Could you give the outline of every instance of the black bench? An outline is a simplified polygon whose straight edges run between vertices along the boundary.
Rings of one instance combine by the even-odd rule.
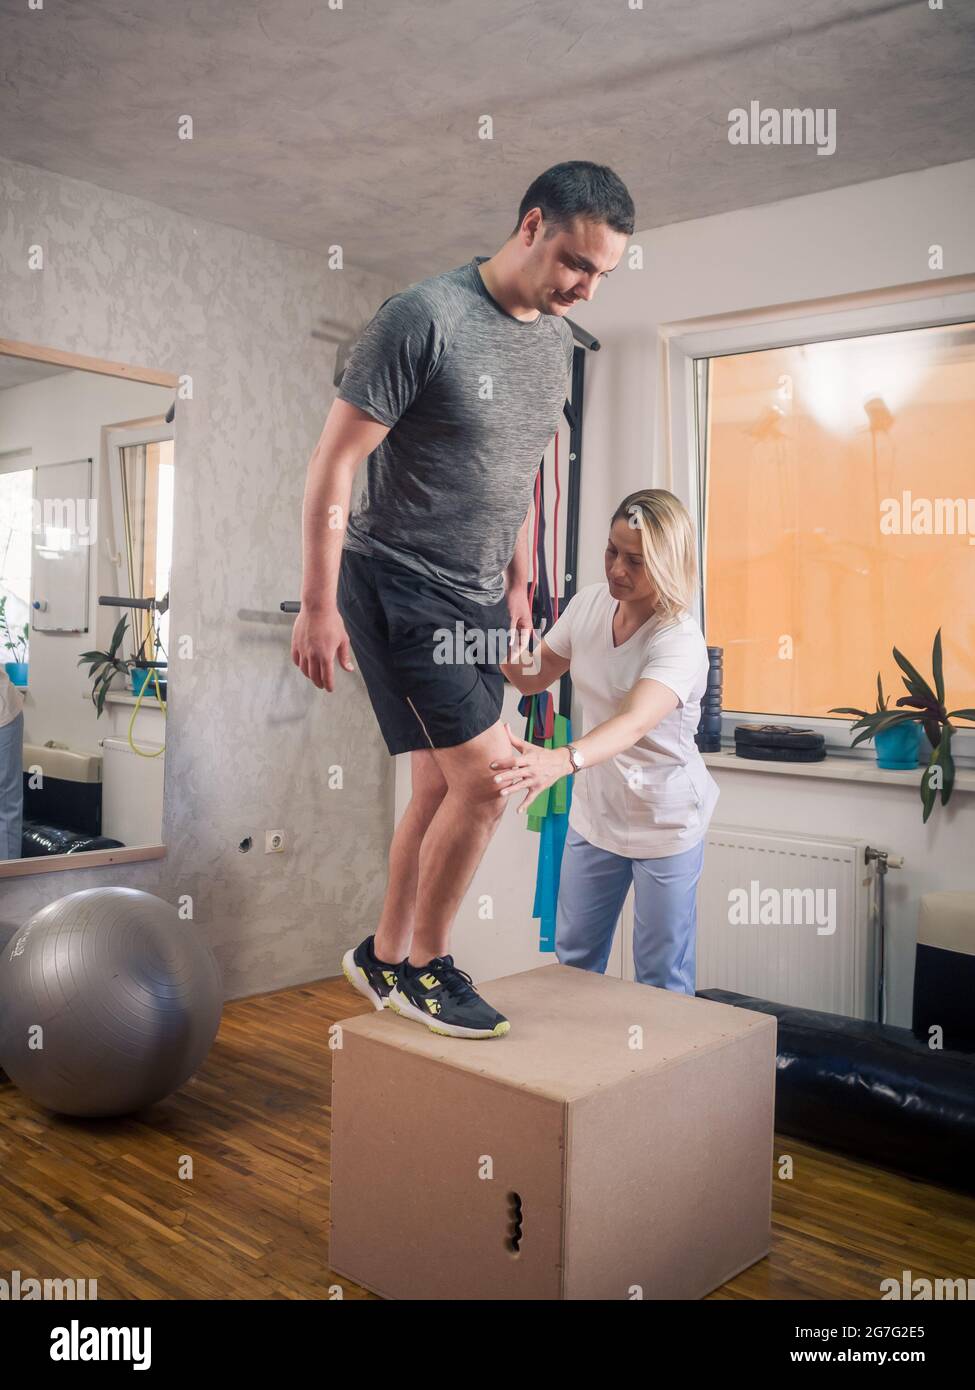
[[[915,1176],[967,1191],[975,1191],[975,1053],[931,1049],[909,1029],[784,1005],[719,989],[698,991],[699,997],[772,1015],[778,1019],[775,1119],[777,1131]]]

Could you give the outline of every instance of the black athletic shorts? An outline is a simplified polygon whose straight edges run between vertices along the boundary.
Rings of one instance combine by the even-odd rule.
[[[498,722],[502,706],[504,679],[497,663],[507,658],[507,636],[511,621],[505,596],[497,604],[481,605],[462,598],[449,586],[395,562],[343,548],[337,592],[338,607],[390,755],[421,749],[452,747],[468,741]]]

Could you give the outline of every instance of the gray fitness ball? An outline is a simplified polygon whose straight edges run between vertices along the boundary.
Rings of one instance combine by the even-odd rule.
[[[67,1116],[102,1117],[130,1114],[165,1097],[180,1087],[202,1064],[216,1035],[221,1017],[223,990],[216,959],[197,927],[180,919],[175,908],[158,897],[132,888],[112,887],[76,891],[44,907],[8,939],[0,959],[0,1065],[14,1083],[40,1105]]]

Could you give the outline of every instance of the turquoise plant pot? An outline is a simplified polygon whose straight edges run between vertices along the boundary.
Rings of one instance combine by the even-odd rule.
[[[131,672],[132,692],[137,695],[145,688],[145,695],[156,695],[156,681],[152,677],[153,669],[157,671],[161,698],[166,699],[166,667],[156,668],[132,667]]]
[[[893,770],[910,770],[917,767],[922,730],[921,725],[915,721],[909,721],[878,732],[874,739],[878,767]]]

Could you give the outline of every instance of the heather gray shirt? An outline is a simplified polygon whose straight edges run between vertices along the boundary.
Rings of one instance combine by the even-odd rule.
[[[391,429],[368,459],[363,489],[347,521],[346,548],[389,558],[450,585],[463,597],[484,604],[499,602],[504,592],[504,575],[530,504],[535,476],[543,453],[556,431],[570,383],[573,340],[569,324],[550,314],[525,323],[508,314],[488,293],[477,267],[486,257],[476,257],[466,265],[414,285],[386,300],[363,332],[349,358],[338,395]]]

